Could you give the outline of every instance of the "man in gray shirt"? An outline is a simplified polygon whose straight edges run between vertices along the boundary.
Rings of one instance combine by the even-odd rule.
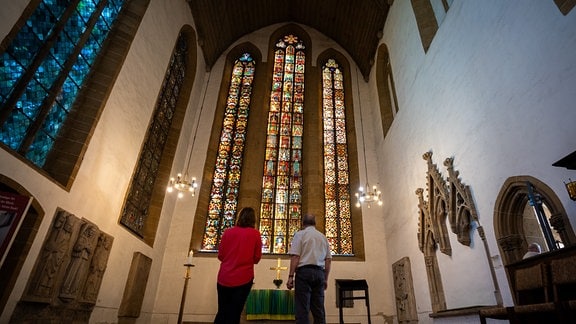
[[[302,218],[303,229],[295,233],[291,245],[289,253],[291,255],[289,277],[287,283],[287,288],[291,289],[295,287],[295,318],[297,324],[309,324],[309,312],[312,312],[315,324],[322,324],[326,323],[325,317],[324,298],[324,292],[327,287],[327,282],[331,266],[332,257],[329,244],[327,238],[315,228],[316,223],[314,215],[307,214]]]

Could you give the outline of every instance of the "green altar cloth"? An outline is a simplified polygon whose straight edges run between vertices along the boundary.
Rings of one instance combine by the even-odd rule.
[[[246,316],[247,320],[295,320],[294,305],[294,290],[266,289],[259,290],[257,289],[252,289],[249,295],[246,304]]]

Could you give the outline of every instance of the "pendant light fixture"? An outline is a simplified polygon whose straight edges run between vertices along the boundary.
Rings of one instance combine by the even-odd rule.
[[[364,167],[366,178],[366,186],[364,187],[360,186],[358,190],[355,195],[357,199],[356,207],[360,207],[365,204],[368,208],[371,208],[371,203],[375,203],[381,207],[383,203],[381,199],[381,192],[376,185],[370,186],[368,179],[365,142],[364,132],[361,100],[359,88],[358,69],[356,74],[357,80],[357,85],[358,99],[359,105],[362,142],[364,162]]]
[[[177,198],[183,198],[186,194],[190,194],[194,198],[198,185],[197,181],[195,177],[190,177],[189,172],[189,168],[192,157],[192,155],[199,126],[199,124],[204,106],[207,90],[208,85],[210,80],[210,72],[208,78],[206,82],[206,86],[204,88],[202,101],[198,116],[196,120],[196,125],[194,131],[193,139],[191,145],[188,146],[187,159],[184,170],[176,175],[176,177],[171,177],[167,189],[167,193],[177,192]]]

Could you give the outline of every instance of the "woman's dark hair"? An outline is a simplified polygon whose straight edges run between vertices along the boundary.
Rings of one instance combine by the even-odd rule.
[[[255,212],[253,208],[251,207],[244,207],[239,213],[237,218],[236,225],[240,227],[255,227],[256,219]]]

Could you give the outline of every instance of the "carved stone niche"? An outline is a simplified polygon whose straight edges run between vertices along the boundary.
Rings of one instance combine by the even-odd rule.
[[[92,310],[95,305],[114,237],[100,231],[96,225],[63,210],[58,210],[55,216],[35,265],[31,273],[25,292],[17,305],[10,321],[11,323],[34,322],[88,322]]]

